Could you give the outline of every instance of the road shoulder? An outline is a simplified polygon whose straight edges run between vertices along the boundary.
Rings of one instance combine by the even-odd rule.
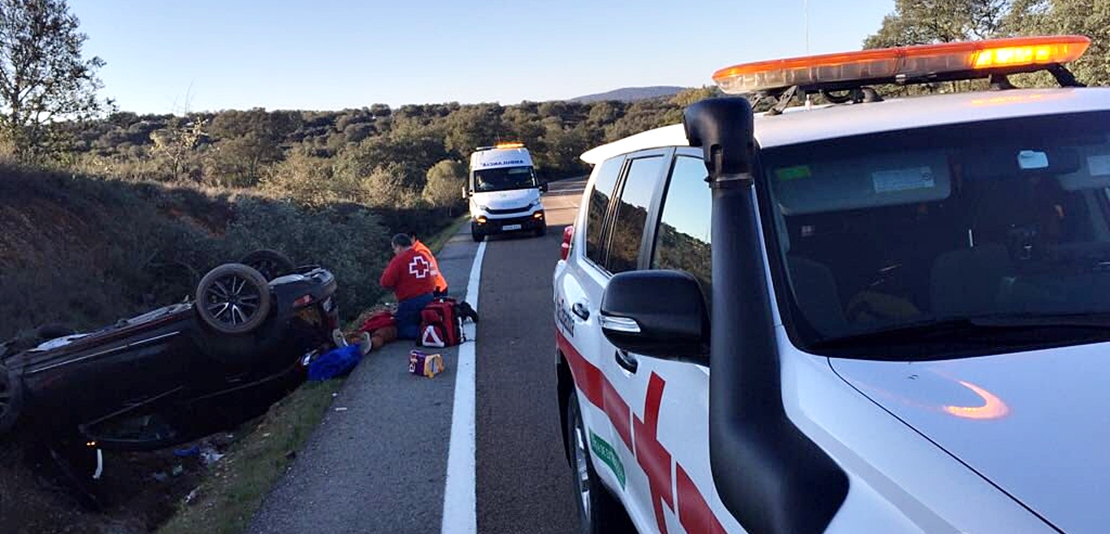
[[[432,380],[408,374],[407,354],[415,346],[409,341],[397,341],[369,355],[347,379],[320,426],[315,430],[293,464],[261,506],[250,525],[249,533],[352,532],[430,532],[440,527],[452,414],[457,348],[439,349],[449,369]],[[464,295],[476,247],[467,233],[456,233],[436,257],[454,296]]]

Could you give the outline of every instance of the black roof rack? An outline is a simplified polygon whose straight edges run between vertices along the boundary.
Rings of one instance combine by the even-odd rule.
[[[902,86],[982,79],[988,79],[993,90],[1005,90],[1017,88],[1008,80],[1010,75],[1046,71],[1053,76],[1060,87],[1085,87],[1066,67],[1058,63],[1051,64],[993,69],[978,69],[939,73],[923,76],[907,77],[903,75],[896,76],[791,86],[765,90],[751,94],[749,98],[753,107],[770,101],[775,102],[767,112],[768,116],[781,114],[798,97],[819,94],[834,104],[878,102],[884,100],[874,86],[879,85],[898,85]]]

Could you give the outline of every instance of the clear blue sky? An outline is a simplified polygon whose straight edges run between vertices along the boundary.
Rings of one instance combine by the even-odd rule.
[[[698,2],[646,0],[520,0],[513,2],[457,0],[70,0],[71,9],[81,20],[81,30],[90,36],[84,51],[107,61],[101,72],[105,96],[116,99],[122,110],[157,113],[247,108],[328,110],[382,104],[499,102],[503,104],[568,98],[622,87],[656,85],[701,86],[711,84],[710,75],[716,69],[741,62],[805,54],[804,0],[772,2],[703,0]],[[810,53],[856,50],[893,7],[893,0],[809,1]]]

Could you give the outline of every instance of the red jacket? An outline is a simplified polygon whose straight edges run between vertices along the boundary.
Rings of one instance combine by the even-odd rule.
[[[399,302],[421,295],[432,293],[436,287],[436,278],[439,271],[435,268],[434,261],[429,256],[414,249],[410,248],[392,259],[383,273],[380,282],[383,287],[393,290]]]
[[[430,259],[432,265],[435,270],[435,282],[437,291],[445,292],[448,286],[446,281],[439,269],[437,260],[428,247],[418,240],[414,240],[413,249],[423,253]]]

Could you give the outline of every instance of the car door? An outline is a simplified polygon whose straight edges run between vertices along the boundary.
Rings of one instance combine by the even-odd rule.
[[[632,407],[631,433],[634,447],[625,463],[638,468],[629,470],[629,493],[640,509],[637,514],[645,521],[637,525],[644,532],[687,533],[743,531],[727,512],[716,494],[709,465],[708,432],[709,369],[705,366],[615,352],[606,372],[618,393]],[[691,273],[698,279],[708,302],[711,279],[711,192],[705,181],[706,169],[699,153],[683,147],[670,160],[645,227],[638,264],[640,268],[679,270]],[[621,223],[618,204],[613,227]]]
[[[670,478],[669,467],[656,461],[658,456],[638,453],[644,450],[640,437],[653,422],[645,419],[643,404],[648,391],[648,382],[645,378],[651,376],[650,362],[638,370],[636,357],[618,350],[601,333],[598,345],[603,373],[612,393],[604,400],[613,425],[618,460],[626,474],[626,506],[632,519],[643,532],[651,532],[656,524],[658,487],[661,483]],[[649,244],[648,221],[655,217],[653,211],[673,149],[640,152],[629,155],[626,170],[620,184],[607,229],[609,236],[604,267],[606,275],[602,287],[612,275],[641,268],[642,253]],[[600,294],[595,302],[600,305]]]
[[[608,274],[604,269],[606,232],[613,195],[625,165],[625,157],[618,156],[598,164],[593,171],[582,208],[575,223],[571,256],[555,281],[556,338],[558,347],[569,365],[579,392],[579,407],[595,463],[595,470],[606,485],[620,494],[626,483],[619,464],[603,462],[616,458],[614,454],[601,454],[601,448],[610,453],[615,444],[613,425],[605,403],[606,382],[599,379],[602,354],[599,344],[604,340],[598,323],[600,300]],[[626,409],[617,420],[628,420]]]

